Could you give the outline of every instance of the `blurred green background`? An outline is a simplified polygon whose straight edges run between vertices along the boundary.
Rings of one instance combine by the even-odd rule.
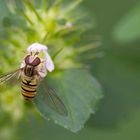
[[[41,119],[36,119],[31,115],[29,113],[30,118],[23,120],[18,127],[18,132],[15,137],[20,140],[59,140],[57,139],[66,140],[64,139],[71,140],[95,140],[93,139],[100,140],[133,140],[131,139],[140,140],[140,134],[139,132],[140,128],[140,109],[140,84],[140,42],[140,10],[135,10],[140,8],[140,1],[136,0],[117,0],[119,1],[111,0],[85,0],[82,4],[85,10],[89,11],[89,18],[96,20],[96,28],[94,29],[93,36],[97,35],[100,38],[101,44],[100,48],[97,49],[105,54],[102,58],[95,59],[89,63],[92,65],[92,73],[101,84],[102,85],[104,97],[99,104],[98,110],[88,121],[83,129],[79,132],[75,134],[49,121],[47,122]],[[3,18],[6,13],[4,12],[4,8],[1,3],[0,7],[1,19]]]

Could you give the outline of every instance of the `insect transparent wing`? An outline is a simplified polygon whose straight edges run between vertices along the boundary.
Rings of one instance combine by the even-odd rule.
[[[67,110],[64,104],[60,98],[56,95],[55,90],[47,85],[44,85],[43,83],[43,89],[41,90],[45,90],[42,92],[45,92],[43,99],[43,100],[45,103],[45,104],[58,113],[63,116],[67,116],[68,114]]]
[[[17,70],[10,72],[4,75],[0,76],[0,85],[6,82],[12,78],[16,78],[18,75],[19,77],[19,75],[21,71],[21,69],[17,69]]]

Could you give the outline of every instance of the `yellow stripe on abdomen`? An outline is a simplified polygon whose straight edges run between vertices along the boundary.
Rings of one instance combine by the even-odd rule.
[[[37,86],[35,80],[31,80],[30,82],[26,81],[26,79],[22,79],[22,84],[21,85],[22,91],[22,95],[23,95],[25,99],[30,100],[35,97],[36,93],[36,90]]]

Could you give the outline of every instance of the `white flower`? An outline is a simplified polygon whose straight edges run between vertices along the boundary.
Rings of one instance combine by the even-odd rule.
[[[38,67],[38,71],[41,77],[45,77],[47,75],[47,71],[52,72],[54,69],[54,64],[47,50],[48,50],[48,47],[39,43],[35,43],[31,44],[27,49],[27,52],[31,54],[32,59],[33,61],[34,57],[36,57],[34,54],[38,55],[38,53],[44,53],[44,58],[40,58],[41,60],[41,62],[39,66]],[[20,67],[22,68],[25,67],[26,63],[25,65],[25,61],[24,63],[23,61]]]

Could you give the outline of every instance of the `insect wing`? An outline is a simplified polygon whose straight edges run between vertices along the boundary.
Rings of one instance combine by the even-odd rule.
[[[50,89],[49,89],[45,92],[46,94],[46,101],[49,106],[50,107],[56,111],[60,114],[64,116],[67,116],[68,112],[67,114],[67,110],[64,104],[59,97],[55,94],[54,90]]]
[[[21,71],[21,69],[17,69],[17,70],[10,72],[4,75],[0,76],[0,85],[6,82],[12,78],[14,78],[18,77]]]
[[[64,104],[61,99],[57,96],[55,90],[49,86],[45,84],[42,84],[41,86],[44,93],[43,92],[42,103],[43,101],[46,105],[48,107],[52,109],[58,113],[63,116],[67,116],[68,114],[67,110]]]

